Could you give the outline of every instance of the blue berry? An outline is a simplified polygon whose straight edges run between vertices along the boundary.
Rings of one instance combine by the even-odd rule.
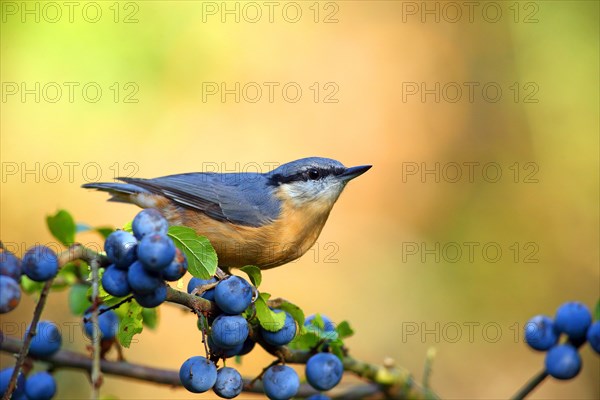
[[[557,344],[559,338],[559,334],[557,331],[551,318],[541,315],[537,315],[529,320],[525,326],[525,340],[530,347],[536,350],[545,351]]]
[[[261,334],[264,340],[268,343],[275,346],[281,346],[287,344],[293,340],[296,334],[296,325],[294,319],[287,312],[281,310],[275,309],[274,312],[278,314],[284,312],[285,314],[285,319],[283,327],[279,330],[274,332],[269,331],[261,327]]]
[[[119,319],[116,313],[112,310],[109,310],[99,315],[98,320],[98,324],[100,332],[101,339],[105,340],[114,339],[118,331],[119,327]],[[92,338],[93,333],[94,329],[94,325],[90,320],[84,324],[85,331],[86,337]],[[90,319],[92,315],[91,310],[87,310],[83,318]],[[105,307],[100,307],[101,312]]]
[[[128,277],[128,272],[113,265],[112,265],[105,269],[105,270],[101,280],[104,290],[108,293],[116,297],[123,297],[131,293],[131,288],[128,282],[127,275]]]
[[[249,334],[249,330],[247,322],[242,316],[238,315],[233,316],[227,315],[219,315],[213,322],[211,328],[211,337],[214,343],[219,347],[226,349],[233,348],[244,343]]]
[[[49,400],[55,395],[57,387],[56,386],[56,382],[53,376],[47,372],[43,371],[29,376],[25,383],[25,393],[28,400]]]
[[[306,364],[306,378],[310,385],[319,390],[329,390],[336,386],[340,381],[344,371],[342,363],[338,357],[330,353],[318,353],[311,357]]]
[[[595,321],[589,328],[587,334],[587,340],[592,348],[596,351],[595,352],[600,354],[600,321]]]
[[[217,281],[214,277],[208,280],[204,280],[196,277],[192,277],[188,284],[187,289],[187,293],[191,294],[193,290],[197,288],[211,283],[215,283]],[[215,290],[214,288],[202,293],[201,297],[207,300],[214,301],[215,297],[214,296]]]
[[[159,211],[155,209],[144,209],[135,216],[132,223],[132,229],[136,238],[141,240],[144,236],[157,233],[166,235],[169,227],[167,220],[163,217]]]
[[[547,352],[545,360],[545,366],[547,373],[555,378],[564,380],[573,378],[579,373],[582,364],[580,355],[575,347],[569,344],[561,344],[552,348]]]
[[[306,400],[330,400],[330,397],[327,396],[321,393],[317,394],[315,394],[308,397]]]
[[[308,327],[315,326],[323,331],[327,332],[331,332],[335,331],[335,326],[331,320],[331,319],[324,315],[319,313],[319,315],[323,323],[322,327],[316,319],[316,314],[313,314],[305,318],[304,326]]]
[[[187,390],[193,393],[200,393],[205,392],[214,386],[217,378],[217,370],[214,363],[201,356],[195,356],[186,360],[182,365],[179,372],[179,376],[182,384]]]
[[[4,275],[12,278],[17,282],[20,280],[22,272],[21,265],[21,260],[12,253],[6,250],[0,249],[0,275]]]
[[[187,271],[187,260],[185,254],[178,248],[176,248],[174,258],[170,264],[166,268],[162,270],[162,276],[164,280],[171,281],[176,281],[180,279],[184,276]]]
[[[12,278],[8,276],[0,275],[0,314],[6,313],[16,308],[20,302],[21,296],[21,291],[18,283]]]
[[[138,244],[137,257],[142,262],[147,270],[155,272],[159,272],[166,268],[173,260],[175,256],[175,246],[172,240],[168,236],[160,234],[151,234],[143,237]]]
[[[231,276],[218,283],[215,289],[215,301],[220,309],[227,314],[237,314],[241,313],[251,304],[253,293],[251,285],[245,280],[237,276]]]
[[[585,338],[588,329],[592,322],[591,314],[588,308],[584,304],[577,302],[568,302],[561,305],[556,312],[555,321],[555,326],[559,332],[564,332],[573,340],[579,340]]]
[[[217,371],[217,378],[213,390],[218,396],[224,398],[229,399],[233,398],[237,396],[242,392],[243,386],[243,380],[239,372],[233,368],[227,367],[223,367]]]
[[[161,286],[164,286],[164,282],[159,275],[149,272],[140,261],[137,261],[132,264],[127,272],[127,280],[132,290],[135,294],[148,294],[152,293]]]
[[[23,257],[22,264],[23,273],[33,280],[39,282],[45,282],[55,277],[58,271],[58,259],[56,255],[52,250],[45,246],[37,245],[28,250]]]
[[[60,349],[62,342],[62,337],[60,332],[55,324],[49,321],[39,321],[37,327],[35,336],[32,339],[29,351],[30,354],[37,357],[47,357],[52,355]],[[26,334],[27,335],[29,331],[28,327]]]
[[[0,397],[3,397],[7,390],[10,380],[15,367],[9,367],[0,371]],[[22,398],[25,393],[25,377],[21,371],[18,376],[15,390],[13,391],[12,398],[15,399]]]
[[[290,367],[283,365],[276,365],[267,369],[262,378],[264,391],[268,398],[272,400],[286,400],[291,398],[297,394],[300,384],[299,378],[295,370]]]
[[[254,349],[256,342],[249,337],[248,337],[243,344],[242,348],[241,349],[236,355],[241,356],[245,355],[249,353]]]
[[[167,287],[163,282],[163,284],[153,291],[154,292],[144,294],[134,293],[134,298],[142,307],[149,308],[153,308],[158,306],[163,303],[166,299],[167,295]]]
[[[119,268],[126,269],[136,260],[137,242],[136,238],[130,233],[122,230],[117,230],[109,235],[106,240],[104,246],[108,259]]]
[[[243,350],[244,343],[240,343],[232,348],[223,348],[215,344],[211,336],[209,335],[207,340],[211,355],[224,359],[236,356],[240,352]]]

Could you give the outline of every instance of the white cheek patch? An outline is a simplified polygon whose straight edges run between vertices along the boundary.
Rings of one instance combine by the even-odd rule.
[[[294,206],[301,206],[306,203],[312,200],[313,198],[309,191],[309,188],[305,187],[305,185],[300,184],[285,184],[281,186],[286,198],[292,201]]]
[[[335,184],[316,184],[312,182],[299,182],[291,184],[285,184],[281,186],[285,194],[285,197],[291,200],[295,206],[300,207],[315,202],[325,202],[332,206],[339,196],[343,188],[343,185],[333,183]]]

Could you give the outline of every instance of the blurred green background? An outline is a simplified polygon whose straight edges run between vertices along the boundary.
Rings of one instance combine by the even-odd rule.
[[[348,319],[357,332],[348,342],[354,356],[378,364],[388,355],[420,379],[427,349],[437,349],[431,385],[444,398],[496,399],[508,397],[543,366],[543,355],[529,350],[521,340],[523,324],[536,313],[553,314],[560,303],[577,299],[592,307],[599,296],[599,3],[594,1],[481,2],[462,3],[366,1],[249,3],[184,1],[96,2],[1,2],[1,144],[2,174],[0,238],[22,254],[28,246],[51,241],[43,218],[63,207],[88,224],[121,226],[136,214],[136,207],[107,203],[105,195],[80,189],[80,184],[122,176],[153,177],[175,173],[208,170],[267,171],[272,165],[311,155],[335,158],[347,165],[374,164],[372,170],[347,186],[313,250],[294,263],[265,273],[263,289],[299,304],[307,313],[322,312],[337,321]],[[158,331],[145,331],[126,353],[127,360],[175,370],[186,358],[203,352],[193,315],[164,305]],[[584,346],[582,374],[570,382],[547,381],[531,397],[549,399],[600,398],[600,359]],[[106,376],[102,393],[125,399],[160,398],[204,398],[176,389]],[[59,398],[79,398],[88,396],[88,381],[81,372],[59,371]],[[21,334],[35,303],[28,296],[15,311],[0,318],[3,331]],[[66,309],[66,293],[52,295],[43,316],[67,325],[78,321]],[[255,376],[272,358],[257,350],[242,361],[241,373]],[[65,347],[84,351],[86,344],[78,330],[65,339]],[[3,368],[14,361],[3,353],[0,359]],[[92,235],[80,237],[85,242],[99,241]]]

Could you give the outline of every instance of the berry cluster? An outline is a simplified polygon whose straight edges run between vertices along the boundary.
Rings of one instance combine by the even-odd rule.
[[[592,322],[592,316],[587,306],[578,302],[568,302],[561,305],[558,309],[554,319],[544,315],[537,315],[530,319],[525,327],[525,340],[530,347],[538,351],[547,351],[545,361],[546,372],[552,377],[564,380],[573,378],[581,371],[582,361],[577,349],[587,341],[593,349],[600,354],[600,321]],[[561,334],[566,335],[567,339],[564,343],[559,343]]]
[[[12,399],[27,400],[49,400],[56,394],[56,382],[53,376],[49,373],[45,371],[41,371],[27,376],[26,379],[22,372],[17,379],[17,386],[15,391],[13,392]],[[0,395],[3,395],[6,391],[14,369],[13,366],[0,371]]]
[[[32,280],[38,282],[45,282],[55,277],[59,268],[57,255],[46,246],[38,245],[29,249],[24,255],[22,261],[12,253],[3,249],[0,251],[0,313],[6,313],[16,308],[20,302],[21,294],[19,285],[22,273]]]
[[[311,386],[320,391],[327,391],[333,388],[341,381],[344,369],[342,363],[338,357],[333,354],[326,352],[320,352],[311,356],[307,362],[305,368],[305,373],[306,379]],[[295,370],[285,365],[276,365],[267,369],[262,377],[264,392],[270,399],[279,400],[288,399],[294,396],[298,391],[300,384],[299,378]],[[335,326],[330,319],[322,314],[320,318],[323,326],[319,326],[316,320],[316,315],[311,315],[305,319],[304,326],[307,331],[321,331],[326,334],[335,332]],[[327,396],[323,394],[317,394],[308,398],[311,400],[328,400]],[[263,338],[267,341],[263,332]]]
[[[16,308],[20,302],[21,296],[21,292],[18,281],[20,281],[22,272],[20,259],[10,252],[6,251],[3,248],[0,254],[0,313],[6,313]]]
[[[188,293],[200,295],[207,300],[214,301],[218,309],[216,318],[210,324],[207,341],[210,353],[207,358],[200,356],[194,356],[185,361],[180,369],[180,379],[185,388],[197,394],[212,389],[220,398],[233,398],[240,394],[243,388],[243,380],[238,371],[232,368],[224,367],[217,370],[214,361],[247,354],[254,348],[255,343],[249,336],[249,325],[243,314],[252,303],[253,296],[258,291],[245,280],[237,276],[230,276],[219,281],[214,277],[208,280],[192,278],[188,285]],[[263,337],[269,334],[276,337],[275,341],[281,345],[289,343],[296,335],[296,326],[294,320],[286,312],[286,324],[276,332],[262,331]],[[198,322],[204,323],[203,318]],[[284,312],[279,309],[275,312]],[[209,290],[204,290],[209,285]],[[203,374],[199,375],[202,370]]]
[[[191,357],[181,365],[179,375],[182,385],[192,393],[202,393],[211,389],[221,398],[234,398],[243,391],[244,382],[237,369],[224,365],[227,359],[248,354],[255,348],[256,341],[267,348],[287,345],[305,333],[313,335],[319,343],[305,348],[314,352],[307,362],[305,368],[306,381],[318,391],[328,391],[340,382],[343,374],[343,363],[331,352],[334,346],[329,334],[340,344],[336,328],[328,317],[312,315],[306,318],[302,327],[296,321],[303,322],[303,315],[300,309],[270,308],[267,303],[268,293],[259,294],[258,288],[239,276],[224,276],[220,274],[206,280],[193,277],[186,288],[189,294],[201,297],[214,303],[210,313],[199,317],[198,323],[208,350],[206,354]],[[102,301],[111,301],[99,306],[97,326],[91,322],[92,306],[84,282],[78,314],[83,314],[84,334],[89,337],[100,337],[102,358],[118,339],[120,319],[114,309],[128,301],[122,298],[131,295],[142,308],[154,308],[163,303],[168,295],[166,281],[177,281],[187,273],[187,260],[185,254],[175,246],[176,231],[169,232],[169,222],[155,209],[144,209],[136,215],[131,225],[131,233],[125,230],[117,230],[107,236],[104,246],[110,265],[101,271]],[[17,307],[21,297],[20,283],[22,274],[37,282],[48,281],[57,275],[59,268],[58,256],[46,246],[36,246],[26,251],[22,261],[13,254],[3,249],[0,255],[0,313],[6,313]],[[300,385],[300,378],[295,370],[285,365],[273,365],[261,374],[263,391],[269,399],[289,399],[296,395]],[[32,363],[22,369],[12,398],[29,400],[50,399],[56,394],[56,382],[48,372],[30,373]],[[50,321],[40,321],[32,340],[28,357],[33,361],[54,355],[61,347],[62,339],[58,327]],[[14,367],[0,371],[0,395],[6,392]],[[323,393],[310,397],[315,400],[328,398]],[[278,319],[277,330],[270,325]],[[255,275],[249,274],[253,282],[258,282]],[[255,304],[260,299],[261,305]]]
[[[33,281],[44,282],[53,278],[58,274],[59,265],[57,255],[46,246],[38,245],[29,249],[24,255],[22,261],[10,252],[2,249],[0,253],[0,313],[8,313],[17,307],[21,298],[21,289],[19,285],[23,274]],[[50,373],[43,371],[25,375],[22,371],[17,380],[17,385],[12,397],[13,399],[44,400],[50,399],[56,394],[56,382]],[[59,350],[62,342],[62,337],[56,325],[49,321],[39,321],[36,329],[36,333],[31,342],[29,352],[29,357],[44,357],[51,356]],[[14,367],[9,367],[0,371],[0,396],[3,396],[7,389]],[[30,330],[30,326],[25,333],[24,340]]]
[[[57,387],[54,377],[49,373],[45,371],[41,371],[33,374],[24,374],[22,371],[17,378],[17,385],[15,390],[12,395],[12,399],[27,400],[49,400],[55,395]],[[62,342],[62,336],[57,326],[53,323],[49,321],[39,321],[36,329],[36,333],[33,337],[30,345],[29,354],[30,357],[48,357],[53,355],[60,349]],[[8,388],[9,382],[13,373],[14,367],[9,367],[0,371],[0,397],[4,395]],[[30,326],[24,335],[27,336],[31,328]]]
[[[177,281],[187,272],[187,261],[185,255],[178,249],[167,235],[168,227],[168,221],[155,209],[145,209],[136,215],[132,224],[133,234],[120,230],[115,231],[107,237],[104,247],[108,258],[112,264],[105,270],[102,279],[102,286],[107,293],[117,297],[122,297],[132,293],[136,301],[143,307],[152,308],[161,304],[166,300],[167,290],[164,281]]]
[[[256,344],[249,336],[249,323],[244,316],[251,316],[252,312],[246,312],[252,303],[253,293],[257,293],[257,289],[252,287],[247,281],[237,276],[231,276],[219,281],[215,277],[208,280],[192,278],[188,286],[188,293],[197,294],[208,300],[214,301],[218,309],[218,314],[209,325],[207,340],[209,351],[208,357],[194,356],[186,360],[180,368],[180,379],[186,389],[194,393],[201,393],[212,389],[220,398],[234,398],[243,390],[243,381],[241,375],[234,368],[224,367],[217,369],[218,360],[248,354]],[[308,360],[305,371],[307,380],[316,390],[328,391],[340,382],[343,372],[343,365],[339,358],[330,353],[317,353]],[[297,393],[301,381],[295,370],[285,365],[274,365],[267,369],[262,376],[264,394],[271,399],[289,399]],[[280,346],[287,345],[296,337],[298,330],[295,320],[285,310],[273,309],[274,314],[285,313],[285,318],[282,327],[275,331],[259,328],[260,339],[270,346]],[[324,331],[332,333],[335,329],[333,323],[326,317],[321,317],[324,324]],[[316,329],[314,315],[305,319],[305,327],[309,330]]]

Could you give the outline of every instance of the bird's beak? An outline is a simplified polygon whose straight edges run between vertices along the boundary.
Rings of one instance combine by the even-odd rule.
[[[362,165],[364,166],[359,166],[351,167],[347,168],[343,173],[339,175],[339,178],[343,180],[345,182],[347,182],[361,175],[371,168],[373,166],[369,165]]]

